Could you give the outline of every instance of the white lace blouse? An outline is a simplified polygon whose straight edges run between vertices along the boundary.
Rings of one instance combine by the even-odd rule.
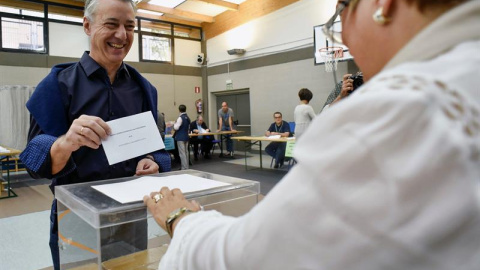
[[[480,1],[470,1],[440,18],[416,37],[385,69],[347,98],[315,118],[308,130],[297,143],[294,154],[298,162],[262,201],[247,214],[238,218],[227,217],[213,211],[192,214],[179,221],[171,244],[160,265],[161,270],[186,269],[273,269],[477,269],[480,264],[480,74],[480,37],[476,26],[480,25]],[[421,49],[424,42],[432,44],[428,49],[438,51],[433,56],[431,52],[411,52],[411,48]],[[463,37],[449,38],[459,27],[466,30]]]

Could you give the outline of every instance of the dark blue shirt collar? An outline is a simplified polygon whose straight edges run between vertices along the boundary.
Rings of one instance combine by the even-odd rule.
[[[79,62],[83,68],[87,77],[89,77],[99,69],[106,70],[98,64],[93,58],[89,56],[90,51],[85,51],[81,58]],[[117,72],[117,79],[121,74],[125,74],[126,78],[130,78],[130,75],[126,66],[124,62],[123,61],[120,67]]]

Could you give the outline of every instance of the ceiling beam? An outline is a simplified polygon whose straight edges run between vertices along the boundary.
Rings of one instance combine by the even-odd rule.
[[[239,5],[234,3],[229,2],[220,0],[192,0],[194,1],[198,1],[207,3],[219,6],[225,8],[229,10],[236,11],[238,10]]]
[[[142,9],[158,12],[171,15],[185,19],[190,20],[212,23],[215,21],[214,17],[195,13],[186,11],[159,6],[141,2],[137,6],[137,8]]]

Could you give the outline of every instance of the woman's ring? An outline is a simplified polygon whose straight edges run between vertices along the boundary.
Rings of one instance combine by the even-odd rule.
[[[155,201],[155,203],[158,203],[163,197],[163,195],[159,193],[160,194],[156,194],[153,198]]]
[[[82,127],[80,131],[80,135],[83,136],[84,136],[83,131],[85,127],[82,126]]]

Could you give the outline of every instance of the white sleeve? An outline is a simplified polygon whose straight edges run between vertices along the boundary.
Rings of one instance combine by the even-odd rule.
[[[182,124],[183,121],[181,117],[178,117],[174,125],[174,129],[177,130],[179,129]]]
[[[241,269],[241,251],[237,248],[243,245],[242,240],[242,233],[237,229],[239,224],[236,218],[225,216],[216,211],[212,210],[210,211],[203,211],[188,215],[184,218],[176,225],[173,238],[166,253],[160,262],[159,269],[177,270],[182,269],[204,269],[208,270],[223,269]]]

